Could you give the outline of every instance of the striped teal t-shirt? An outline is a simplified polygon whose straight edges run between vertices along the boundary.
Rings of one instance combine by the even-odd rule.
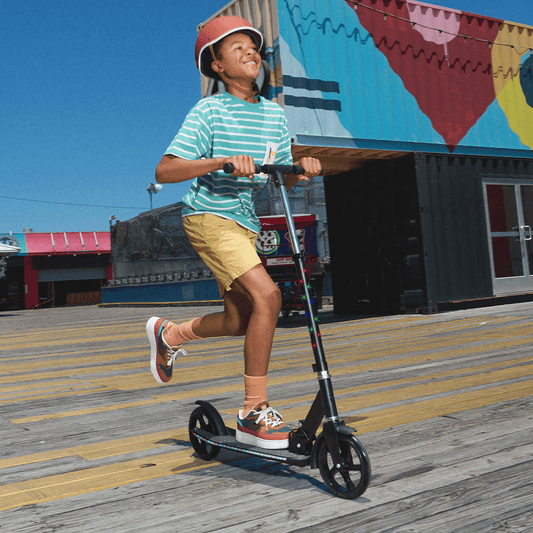
[[[261,97],[258,103],[250,103],[225,92],[200,100],[188,114],[182,127],[165,153],[189,160],[204,158],[228,157],[236,155],[251,155],[257,164],[292,164],[291,144],[284,111],[280,106]],[[257,233],[260,233],[261,226],[255,211],[253,198],[265,184],[267,180],[267,176],[255,175],[253,181],[245,177],[236,178],[220,170],[194,179],[189,192],[183,199],[183,216],[208,213],[237,221],[241,225]]]

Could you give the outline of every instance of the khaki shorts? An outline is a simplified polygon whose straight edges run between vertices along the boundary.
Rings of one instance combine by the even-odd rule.
[[[227,219],[211,214],[202,214],[200,215],[190,215],[183,218],[183,226],[192,245],[199,255],[209,268],[217,280],[221,297],[223,297],[225,292],[231,290],[231,285],[233,281],[261,262],[256,250],[255,242],[257,238],[257,234],[243,227],[233,220]]]

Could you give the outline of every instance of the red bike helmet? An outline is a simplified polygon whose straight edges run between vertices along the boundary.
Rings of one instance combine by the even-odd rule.
[[[211,65],[213,58],[211,52],[210,47],[232,33],[243,32],[249,34],[260,50],[263,44],[263,35],[256,29],[247,20],[237,16],[221,16],[212,20],[205,25],[200,32],[196,41],[195,52],[196,65],[202,75],[218,80],[221,78],[212,70]]]

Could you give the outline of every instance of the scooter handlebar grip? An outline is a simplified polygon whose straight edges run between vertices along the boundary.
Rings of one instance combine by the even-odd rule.
[[[305,174],[305,171],[302,166],[298,165],[293,165],[291,174]],[[324,174],[324,167],[322,167],[321,174]]]
[[[305,173],[305,171],[302,166],[298,165],[293,165],[292,169],[291,174],[296,175],[300,175]]]
[[[223,171],[228,174],[232,174],[234,170],[234,168],[233,164],[229,163],[225,163],[223,166]]]
[[[305,173],[305,171],[302,166],[298,165],[293,165],[292,169],[290,173],[294,175],[300,175]],[[323,175],[324,169],[322,166],[321,172]]]
[[[228,174],[232,174],[234,171],[234,165],[231,163],[225,163],[223,166],[223,171]],[[257,174],[261,172],[261,165],[255,164],[255,173]]]

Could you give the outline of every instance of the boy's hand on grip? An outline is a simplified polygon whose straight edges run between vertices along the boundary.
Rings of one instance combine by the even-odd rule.
[[[244,155],[239,155],[223,159],[222,163],[222,168],[229,163],[233,166],[233,170],[231,173],[232,176],[237,177],[246,177],[253,181],[254,177],[254,174],[256,171],[254,159],[250,156]]]
[[[298,164],[304,169],[304,174],[299,176],[299,179],[307,181],[310,178],[321,175],[323,171],[322,165],[318,159],[311,157],[305,157],[300,160]]]

